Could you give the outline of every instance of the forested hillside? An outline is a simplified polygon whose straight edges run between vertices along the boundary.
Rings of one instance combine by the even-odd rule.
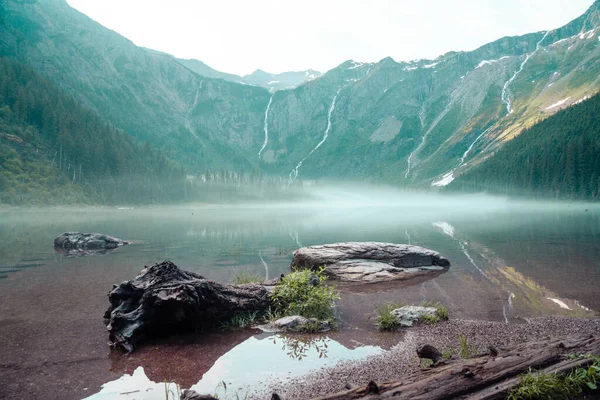
[[[529,194],[562,198],[600,199],[600,95],[595,95],[590,99],[562,111],[535,125],[505,145],[491,158],[478,167],[467,172],[455,180],[448,188],[449,190],[484,191],[505,194]]]
[[[25,65],[0,57],[0,203],[25,203],[54,204],[66,202],[71,203],[112,203],[125,201],[143,203],[178,200],[183,197],[184,175],[181,169],[148,144],[142,147],[138,146],[130,136],[103,121],[93,112],[82,107],[71,97]]]

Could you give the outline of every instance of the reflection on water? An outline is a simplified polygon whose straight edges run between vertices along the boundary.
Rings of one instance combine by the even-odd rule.
[[[116,380],[108,382],[102,385],[101,391],[84,399],[85,400],[105,400],[116,399],[145,400],[177,400],[180,398],[181,390],[180,386],[173,382],[153,382],[145,374],[143,367],[138,367],[131,375],[125,374]]]
[[[440,301],[449,308],[451,318],[481,319],[519,323],[532,316],[555,315],[591,316],[600,310],[600,207],[587,205],[514,205],[503,199],[488,198],[472,201],[467,198],[386,200],[384,195],[357,195],[342,191],[322,196],[327,201],[347,200],[339,206],[311,204],[256,206],[204,206],[179,208],[0,210],[0,338],[0,351],[6,365],[27,366],[31,379],[61,390],[74,373],[73,364],[84,372],[93,365],[96,373],[85,375],[79,398],[100,391],[100,382],[112,382],[127,373],[133,382],[147,375],[146,389],[164,395],[164,381],[197,387],[202,393],[213,393],[219,382],[224,381],[232,388],[244,388],[272,376],[283,378],[334,363],[381,352],[398,342],[398,334],[388,335],[377,332],[372,322],[375,306],[388,302],[418,303],[422,301]],[[343,293],[339,305],[342,318],[340,331],[330,333],[327,339],[300,342],[281,336],[216,334],[217,339],[201,335],[195,343],[149,344],[130,357],[108,352],[102,316],[108,304],[106,296],[112,285],[134,277],[146,265],[168,259],[181,267],[220,282],[229,282],[239,272],[271,278],[288,273],[293,250],[301,246],[345,241],[377,241],[414,244],[439,251],[453,263],[445,274],[402,282],[350,287],[338,286]],[[53,251],[53,238],[65,231],[99,232],[136,242],[102,256],[66,258]],[[59,378],[49,383],[48,367]],[[0,380],[8,373],[0,368]]]
[[[327,337],[293,337],[278,335],[262,334],[250,338],[234,348],[217,360],[213,367],[203,375],[202,379],[191,388],[199,393],[213,393],[221,381],[226,382],[229,392],[238,391],[245,393],[253,389],[259,388],[269,381],[274,381],[282,382],[293,377],[303,375],[318,368],[330,366],[343,361],[360,359],[367,356],[382,353],[382,349],[376,346],[363,346],[352,349],[347,348],[338,342]]]
[[[204,394],[217,394],[220,399],[236,398],[234,393],[239,393],[242,399],[250,391],[262,388],[265,383],[276,381],[282,383],[289,379],[306,374],[316,369],[334,365],[342,361],[355,360],[381,353],[382,349],[376,346],[363,346],[352,349],[348,349],[338,342],[327,337],[295,336],[262,334],[251,337],[233,348],[218,359],[214,364],[191,389]],[[182,388],[176,382],[154,382],[147,377],[142,367],[137,367],[132,374],[125,374],[119,378],[104,384],[99,392],[85,399],[89,400],[116,399],[178,399]]]

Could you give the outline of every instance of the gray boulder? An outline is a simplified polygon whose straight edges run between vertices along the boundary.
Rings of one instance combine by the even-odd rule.
[[[394,310],[393,309],[392,313],[398,320],[399,326],[408,327],[412,326],[415,322],[419,322],[424,320],[428,317],[439,317],[437,309],[433,307],[413,306],[408,305]]]
[[[257,328],[267,332],[304,332],[308,331],[313,332],[325,332],[331,329],[330,325],[328,321],[323,321],[313,318],[307,318],[297,315],[289,316],[283,317],[273,322],[263,325],[257,326]]]
[[[375,242],[347,242],[341,243],[304,247],[294,251],[291,265],[292,269],[308,269],[315,270],[321,267],[325,267],[325,272],[329,278],[349,282],[369,283],[386,281],[407,279],[417,276],[445,271],[451,263],[437,252],[417,246],[410,245]]]
[[[106,252],[108,250],[113,250],[119,247],[129,244],[127,241],[107,235],[98,233],[64,232],[54,240],[54,244],[55,250],[60,252],[67,256],[71,256],[88,255]]]

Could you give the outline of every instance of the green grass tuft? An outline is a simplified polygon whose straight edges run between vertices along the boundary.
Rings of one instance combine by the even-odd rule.
[[[239,272],[234,276],[233,280],[233,284],[237,285],[253,283],[263,283],[265,279],[261,276],[256,274],[251,274],[247,272]]]
[[[398,318],[391,312],[396,309],[400,308],[405,304],[397,303],[387,303],[377,307],[375,313],[375,324],[379,330],[383,331],[387,331],[394,330],[398,327],[399,323]]]
[[[229,321],[220,322],[220,328],[224,330],[241,329],[249,327],[263,320],[258,312],[254,311],[255,312],[246,312],[236,313]]]
[[[580,396],[583,392],[597,391],[600,384],[600,357],[596,357],[592,364],[587,367],[579,367],[564,375],[552,374],[547,373],[530,371],[521,377],[520,383],[508,393],[507,400],[559,399],[569,399]]]
[[[461,358],[468,358],[472,355],[474,354],[474,350],[472,348],[469,344],[466,335],[460,334],[458,336],[460,344],[460,353],[459,353]]]
[[[425,316],[424,319],[429,323],[436,323],[445,320],[449,320],[449,313],[448,308],[439,302],[425,301],[421,303],[420,302],[420,306],[425,307],[434,307],[437,311],[437,316]]]

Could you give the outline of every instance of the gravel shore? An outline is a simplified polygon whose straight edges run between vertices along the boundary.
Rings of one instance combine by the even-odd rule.
[[[528,341],[552,337],[562,337],[570,335],[600,335],[600,319],[571,318],[567,317],[544,317],[528,319],[524,324],[507,324],[494,322],[467,320],[453,320],[431,325],[424,325],[408,329],[405,335],[399,335],[400,342],[389,351],[357,362],[347,362],[284,382],[273,381],[266,384],[264,392],[252,394],[252,398],[260,399],[269,398],[274,391],[287,400],[304,400],[344,390],[346,384],[363,385],[372,380],[379,382],[394,380],[420,368],[420,363],[416,355],[416,349],[423,344],[431,344],[444,351],[450,351],[457,355],[460,348],[458,336],[462,334],[466,337],[473,353],[483,352],[490,344],[500,348]]]

